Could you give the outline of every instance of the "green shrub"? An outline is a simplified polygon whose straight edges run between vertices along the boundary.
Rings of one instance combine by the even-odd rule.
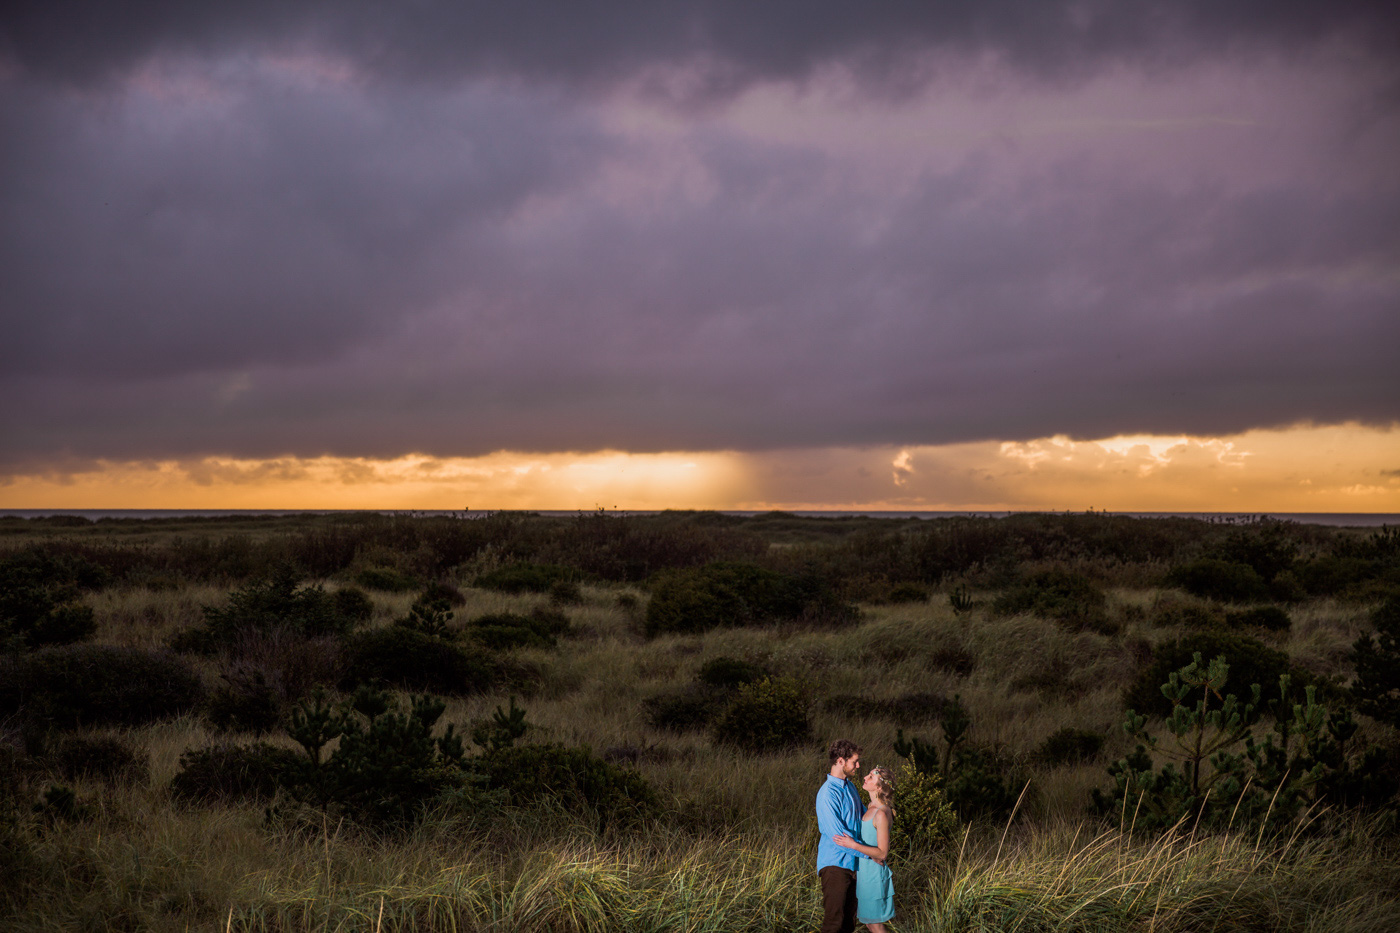
[[[717,563],[700,568],[670,572],[657,577],[647,609],[645,631],[648,636],[669,633],[693,634],[720,627],[733,627],[803,619],[822,621],[849,617],[850,608],[835,601],[830,592],[817,583],[747,564]]]
[[[1223,655],[1205,663],[1198,652],[1188,664],[1170,673],[1160,689],[1173,707],[1162,728],[1147,729],[1147,717],[1130,711],[1123,728],[1139,742],[1134,752],[1108,767],[1115,784],[1108,795],[1096,789],[1092,798],[1099,812],[1130,816],[1136,829],[1155,833],[1177,825],[1217,827],[1259,825],[1278,831],[1325,801],[1345,803],[1345,793],[1360,789],[1376,759],[1353,760],[1357,726],[1348,712],[1330,712],[1316,702],[1316,687],[1308,686],[1300,700],[1285,674],[1271,691],[1279,698],[1270,704],[1257,683],[1242,691],[1228,689],[1232,674]],[[1256,730],[1268,710],[1273,712],[1273,727],[1260,742]]]
[[[408,592],[417,588],[419,584],[417,580],[392,568],[372,567],[359,571],[354,578],[356,583],[368,589],[382,592],[397,593]]]
[[[592,815],[605,827],[612,822],[640,820],[657,811],[657,797],[647,781],[635,771],[597,757],[586,747],[568,747],[556,744],[540,744],[509,747],[470,761],[472,768],[485,775],[489,789],[506,792],[513,806],[527,806],[545,799],[556,801],[567,809]]]
[[[694,685],[679,690],[660,694],[646,699],[643,704],[648,723],[654,728],[675,732],[695,731],[707,728],[721,712],[725,703],[725,696],[722,691],[698,685]]]
[[[101,645],[82,644],[46,648],[24,656],[0,659],[0,716],[23,712],[30,721],[62,728],[101,725],[136,725],[189,712],[200,703],[204,691],[199,677],[177,657],[161,652]]]
[[[1256,639],[1218,630],[1193,633],[1155,647],[1152,661],[1124,691],[1123,706],[1148,716],[1165,716],[1171,713],[1171,702],[1162,693],[1161,686],[1170,675],[1188,665],[1197,653],[1207,658],[1224,657],[1229,669],[1228,690],[1246,697],[1252,684],[1261,684],[1266,702],[1278,698],[1277,684],[1281,675],[1292,674],[1295,684],[1304,685],[1313,681],[1305,672],[1295,669],[1286,654],[1270,648]]]
[[[97,780],[110,785],[143,785],[149,778],[149,760],[144,750],[139,753],[123,740],[113,736],[79,736],[69,735],[58,740],[47,755],[58,774],[69,780]]]
[[[474,583],[477,587],[515,594],[528,592],[537,593],[547,593],[558,583],[577,579],[580,573],[576,570],[568,567],[527,563],[522,562],[502,567],[478,577]]]
[[[395,620],[394,625],[413,630],[428,636],[441,637],[448,633],[448,625],[454,614],[450,608],[450,602],[444,598],[425,595],[421,596],[411,605],[408,615]]]
[[[1101,733],[1066,727],[1059,730],[1049,736],[1037,749],[1034,756],[1037,761],[1046,766],[1051,767],[1082,763],[1096,756],[1102,748],[1105,736]]]
[[[906,603],[923,603],[929,600],[929,592],[927,588],[918,584],[902,583],[891,588],[885,598],[886,602],[895,604]]]
[[[460,607],[466,604],[467,600],[458,587],[450,583],[442,581],[435,581],[425,586],[418,599],[425,602],[444,603],[450,607]]]
[[[480,651],[470,653],[452,642],[399,626],[358,633],[350,638],[347,647],[347,669],[341,683],[347,690],[361,684],[368,684],[447,695],[465,695],[488,689],[492,682],[491,655]]]
[[[249,643],[284,634],[300,639],[345,635],[363,618],[363,603],[353,597],[333,597],[318,586],[298,588],[299,577],[291,567],[282,565],[268,578],[252,582],[230,593],[227,605],[222,607],[205,606],[203,626],[178,634],[171,645],[177,650],[210,653],[220,649],[241,649]]]
[[[921,771],[906,761],[898,775],[894,799],[896,816],[891,825],[890,836],[891,860],[912,859],[932,851],[946,850],[955,844],[961,834],[959,821],[943,792],[941,779],[937,774]]]
[[[270,800],[301,766],[302,757],[292,750],[265,743],[250,745],[221,744],[184,751],[179,760],[179,770],[171,781],[170,789],[173,796],[179,799],[202,803]]]
[[[44,551],[29,549],[9,555],[0,561],[0,650],[9,644],[22,648],[31,648],[72,643],[90,638],[96,628],[93,609],[76,603],[80,595],[80,582],[96,583],[101,577],[100,569],[84,561],[62,560]]]
[[[712,735],[717,742],[733,744],[751,753],[760,753],[778,750],[808,741],[810,737],[808,702],[796,680],[789,677],[764,679],[738,688],[726,707],[713,724]]]
[[[700,683],[719,688],[726,689],[753,683],[765,677],[767,673],[763,668],[746,660],[722,656],[714,658],[702,665],[697,675],[697,679]]]
[[[1046,570],[1035,574],[1025,581],[1003,592],[993,603],[993,611],[1003,615],[1029,613],[1067,623],[1090,626],[1102,624],[1106,602],[1105,593],[1091,581],[1082,575],[1060,570]]]
[[[584,601],[582,591],[577,581],[565,579],[556,581],[549,589],[549,598],[551,603],[573,605],[580,604]]]
[[[332,594],[332,600],[334,612],[343,618],[349,620],[352,626],[369,621],[373,614],[374,604],[368,595],[361,589],[354,587],[343,587]]]
[[[1222,618],[1217,611],[1205,606],[1186,604],[1169,604],[1158,608],[1151,617],[1151,623],[1154,627],[1163,628],[1198,629],[1209,628],[1220,623]]]
[[[494,613],[477,617],[469,621],[463,629],[463,635],[493,650],[506,650],[522,647],[553,648],[557,643],[557,638],[570,630],[570,623],[567,616],[557,610],[537,607],[528,614]]]
[[[222,683],[210,692],[205,702],[205,718],[216,731],[233,731],[263,733],[270,731],[277,726],[282,710],[282,700],[278,693],[269,683],[261,670],[236,670],[222,675]]]
[[[1356,677],[1350,691],[1359,712],[1395,727],[1400,727],[1400,595],[1392,595],[1372,612],[1371,621],[1376,633],[1364,633],[1353,645],[1350,657],[1355,667]]]
[[[1275,632],[1286,631],[1291,627],[1291,620],[1287,612],[1277,606],[1262,606],[1242,610],[1227,612],[1225,618],[1225,625],[1234,628],[1257,628]]]
[[[1266,583],[1252,567],[1247,564],[1227,561],[1216,558],[1208,558],[1173,568],[1166,577],[1165,585],[1178,587],[1195,596],[1226,602],[1248,602],[1266,599],[1269,595]]]
[[[389,693],[362,686],[349,703],[332,708],[320,693],[291,712],[288,734],[301,745],[307,757],[286,785],[294,798],[368,826],[402,828],[418,820],[443,792],[467,785],[462,742],[450,724],[444,735],[434,738],[433,729],[445,710],[445,703],[430,696],[415,696],[406,712]],[[336,737],[340,740],[329,757],[322,757],[325,746]]]

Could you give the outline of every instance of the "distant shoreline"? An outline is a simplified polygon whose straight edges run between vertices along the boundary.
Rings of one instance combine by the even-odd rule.
[[[0,509],[0,517],[31,519],[54,517],[80,517],[96,522],[103,519],[124,520],[351,514],[370,513],[389,515],[448,516],[467,518],[485,517],[498,511],[520,512],[559,517],[593,513],[593,509],[559,510],[534,509],[514,510],[312,509]],[[1096,515],[1148,518],[1184,518],[1227,523],[1246,522],[1260,518],[1343,527],[1380,527],[1384,525],[1400,525],[1400,513],[1178,512],[1094,511]],[[834,519],[850,518],[929,519],[960,517],[983,517],[998,518],[1021,514],[1073,514],[1072,510],[1027,510],[1005,511],[979,510],[777,510],[797,517]],[[679,509],[675,511],[711,511],[726,515],[746,517],[771,514],[776,510]],[[661,515],[661,510],[606,510],[609,515]]]

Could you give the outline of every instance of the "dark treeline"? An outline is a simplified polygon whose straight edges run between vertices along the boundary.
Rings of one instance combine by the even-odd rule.
[[[664,571],[722,562],[748,563],[791,574],[817,576],[844,600],[881,601],[913,587],[967,586],[1000,590],[1027,574],[1053,566],[1078,572],[1105,586],[1156,586],[1176,574],[1176,584],[1240,599],[1287,601],[1317,596],[1368,599],[1400,586],[1400,529],[1365,531],[1263,519],[1232,523],[1173,517],[1141,518],[1093,513],[1028,513],[999,518],[888,519],[865,517],[813,518],[778,512],[746,517],[709,512],[671,511],[650,515],[587,513],[566,517],[502,511],[478,518],[361,513],[197,519],[0,518],[0,535],[57,558],[76,559],[98,571],[107,585],[163,587],[195,582],[231,585],[265,576],[289,564],[308,577],[322,579],[368,571],[390,571],[421,584],[445,578],[468,566],[487,568],[517,563],[570,568],[587,581],[645,584]]]

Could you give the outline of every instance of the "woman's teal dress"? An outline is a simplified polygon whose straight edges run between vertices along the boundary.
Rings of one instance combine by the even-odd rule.
[[[856,877],[857,905],[857,919],[863,923],[875,923],[887,921],[894,917],[894,892],[891,873],[888,867],[867,858],[860,858]],[[865,845],[874,846],[878,844],[877,830],[872,820],[862,820],[861,840]]]

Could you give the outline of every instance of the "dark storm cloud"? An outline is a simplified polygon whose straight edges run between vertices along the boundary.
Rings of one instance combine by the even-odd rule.
[[[1400,219],[1394,4],[1049,3],[885,4],[254,4],[10,4],[0,20],[0,257],[0,459],[15,469],[68,457],[130,459],[200,456],[472,454],[501,449],[751,449],[1142,433],[1218,433],[1296,422],[1399,421]],[[836,63],[866,79],[828,92],[819,66]],[[764,98],[765,79],[810,80],[811,86]]]
[[[1082,71],[1112,59],[1187,56],[1240,44],[1263,43],[1288,49],[1344,34],[1391,54],[1400,46],[1400,11],[1386,0],[1266,0],[1126,3],[1115,0],[1002,0],[823,2],[816,0],[698,0],[670,3],[630,0],[587,3],[540,0],[500,3],[439,0],[401,4],[356,0],[312,2],[151,0],[117,3],[101,0],[14,0],[0,19],[0,51],[21,70],[49,79],[76,82],[99,80],[157,53],[216,55],[246,45],[317,49],[347,56],[371,71],[415,75],[474,75],[491,72],[587,83],[608,82],[643,68],[699,59],[712,65],[700,89],[724,90],[754,78],[797,77],[832,59],[850,59],[870,77],[900,83],[921,69],[912,53],[945,49],[1002,54],[1023,67],[1042,72]]]

